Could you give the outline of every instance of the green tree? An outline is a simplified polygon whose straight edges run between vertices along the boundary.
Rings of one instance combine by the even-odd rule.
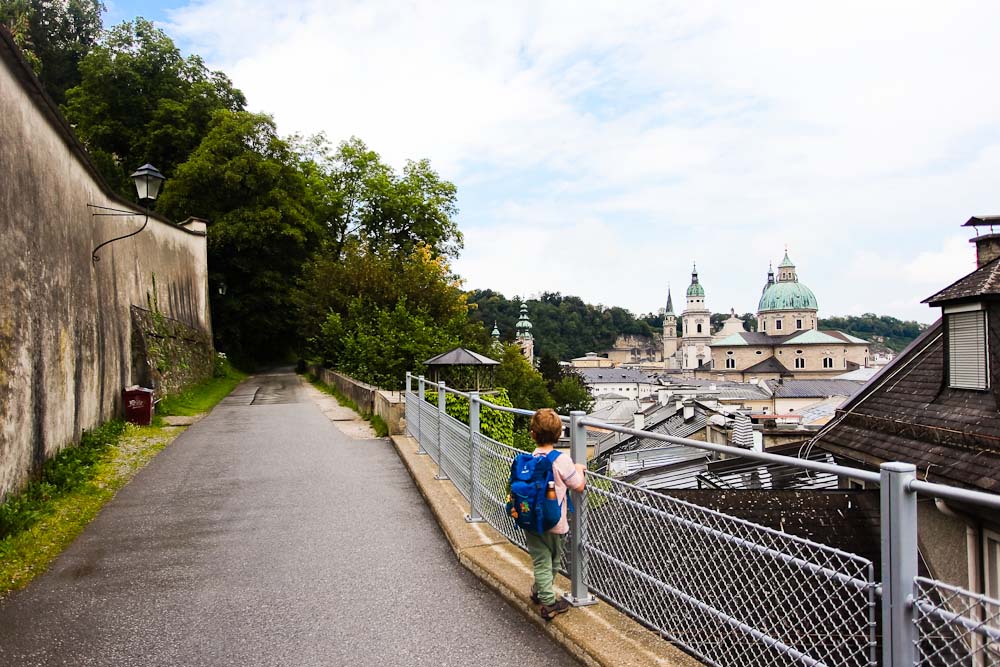
[[[561,414],[567,414],[577,409],[588,413],[593,406],[594,400],[591,396],[582,378],[574,372],[568,372],[551,387],[551,392],[557,412]]]
[[[98,0],[0,0],[0,22],[7,26],[48,92],[57,103],[64,103],[66,91],[80,82],[79,63],[97,43],[103,32],[102,13],[106,7]]]
[[[102,43],[93,47],[79,63],[80,82],[67,91],[64,112],[111,186],[131,197],[130,173],[143,163],[152,163],[169,178],[199,145],[208,131],[214,115],[218,110],[241,111],[245,108],[245,97],[222,72],[210,71],[198,55],[183,58],[171,39],[150,22],[140,18],[112,28]]]
[[[326,254],[317,255],[308,265],[295,295],[302,330],[309,339],[308,354],[358,378],[388,388],[400,387],[407,371],[424,372],[424,360],[454,347],[463,346],[485,351],[489,341],[481,325],[469,319],[466,296],[443,255],[434,257],[428,248],[420,245],[407,256],[397,257],[376,253],[358,240],[348,244],[339,262]]]
[[[554,406],[554,401],[547,388],[544,378],[528,362],[523,355],[519,347],[515,345],[506,345],[504,349],[495,372],[495,381],[498,386],[506,388],[514,406],[524,409],[535,409]]]
[[[455,186],[438,175],[427,160],[408,161],[400,174],[356,137],[342,143],[332,151],[323,136],[299,141],[314,166],[311,175],[322,206],[322,222],[325,232],[325,252],[337,260],[352,239],[363,242],[373,253],[406,256],[419,246],[426,246],[434,256],[456,257],[462,246],[462,236],[454,220],[457,211]]]
[[[208,243],[213,322],[218,347],[245,360],[264,360],[285,357],[297,347],[298,330],[291,294],[305,263],[317,245],[321,230],[308,208],[307,184],[297,157],[287,142],[278,137],[273,119],[266,115],[220,110],[214,114],[207,134],[187,161],[178,167],[173,178],[166,182],[158,206],[166,215],[178,218],[191,214],[205,217],[212,223]],[[225,285],[225,294],[220,296],[218,287]]]

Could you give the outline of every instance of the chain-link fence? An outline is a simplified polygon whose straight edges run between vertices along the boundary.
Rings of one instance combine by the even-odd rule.
[[[1000,667],[1000,602],[930,579],[917,577],[916,493],[1000,508],[1000,499],[990,495],[917,481],[912,464],[886,463],[875,473],[818,461],[737,449],[600,423],[575,412],[570,419],[574,460],[585,459],[588,426],[648,439],[652,443],[675,444],[880,486],[882,569],[878,579],[874,563],[869,559],[590,471],[585,492],[579,496],[562,570],[571,578],[573,601],[584,601],[588,589],[709,664],[728,667],[801,666],[869,666]],[[510,411],[470,396],[469,424],[454,418],[413,391],[408,377],[406,397],[407,430],[470,502],[470,520],[483,519],[523,550],[524,535],[505,511],[510,465],[519,450],[484,435],[478,428],[479,405]]]
[[[582,538],[588,585],[603,597],[714,665],[818,665],[859,666],[875,664],[874,566],[872,561],[593,473],[588,475],[587,517]]]
[[[916,596],[914,604],[914,620],[917,630],[917,664],[923,667],[1000,667],[1000,602],[935,580],[920,577],[916,578]]]

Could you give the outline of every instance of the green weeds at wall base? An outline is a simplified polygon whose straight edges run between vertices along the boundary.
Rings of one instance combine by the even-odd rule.
[[[44,464],[41,478],[0,505],[0,599],[11,591],[23,587],[46,570],[53,559],[66,548],[114,495],[122,487],[161,450],[182,432],[182,428],[160,426],[148,427],[139,427],[119,421],[109,422],[83,435],[79,444],[65,449]],[[157,413],[190,415],[208,411],[231,391],[246,376],[221,363],[216,376],[160,403],[157,408]]]
[[[83,436],[79,445],[68,448],[46,463],[41,480],[32,483],[29,487],[0,506],[0,599],[11,591],[24,587],[36,576],[44,572],[55,557],[65,549],[124,484],[179,433],[179,429],[165,429],[127,425],[120,421],[107,423]]]
[[[309,373],[307,377],[310,383],[319,390],[329,395],[333,396],[342,407],[346,407],[354,411],[363,419],[369,422],[375,432],[377,437],[387,437],[389,432],[388,426],[380,416],[362,412],[357,404],[335,387],[327,384],[318,379],[316,375]]]
[[[246,374],[235,369],[227,361],[222,360],[216,367],[214,376],[204,380],[186,389],[178,394],[166,397],[157,404],[155,412],[159,416],[173,415],[182,416],[191,416],[207,412],[232,391],[242,380],[246,378]]]

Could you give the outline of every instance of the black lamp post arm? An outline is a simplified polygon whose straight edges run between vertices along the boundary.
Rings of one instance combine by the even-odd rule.
[[[93,205],[88,204],[89,207],[111,211],[118,211],[115,213],[92,213],[93,216],[107,216],[126,217],[144,215],[144,222],[140,228],[128,234],[116,237],[101,243],[94,248],[92,252],[92,261],[95,262],[101,261],[97,255],[99,249],[113,242],[131,237],[143,231],[148,223],[148,208],[142,213],[137,213]]]

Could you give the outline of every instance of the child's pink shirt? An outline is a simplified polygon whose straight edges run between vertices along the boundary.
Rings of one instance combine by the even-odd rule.
[[[553,475],[557,500],[561,506],[561,517],[559,522],[547,532],[557,534],[566,534],[569,530],[567,515],[568,502],[566,502],[567,489],[566,480],[576,480],[575,476],[581,474],[576,468],[570,455],[564,452],[553,461]],[[544,456],[537,449],[533,452],[533,456]]]

